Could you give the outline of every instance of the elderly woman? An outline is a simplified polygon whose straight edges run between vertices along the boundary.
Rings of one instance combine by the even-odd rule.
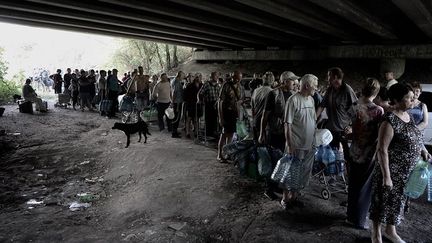
[[[373,224],[371,235],[372,242],[382,242],[381,231],[381,224],[386,224],[385,233],[387,238],[394,242],[404,242],[396,232],[396,227],[402,220],[406,197],[403,192],[410,173],[419,159],[421,154],[425,160],[430,158],[422,143],[422,138],[421,133],[415,125],[413,120],[407,111],[412,107],[414,100],[414,94],[411,87],[398,83],[391,86],[388,93],[389,98],[394,110],[386,114],[379,130],[377,150],[377,161],[373,177],[372,191],[373,191],[369,218],[372,220]]]
[[[380,85],[378,80],[374,78],[368,78],[362,90],[362,96],[354,107],[355,116],[352,122],[353,137],[350,149],[350,167],[349,180],[348,195],[347,218],[347,223],[357,228],[363,229],[367,228],[366,221],[366,217],[369,209],[371,198],[371,185],[374,166],[373,156],[376,148],[376,141],[378,137],[378,128],[384,114],[383,108],[373,103],[380,89]]]
[[[422,131],[427,127],[428,123],[428,110],[426,104],[423,103],[419,100],[418,99],[421,94],[422,90],[422,88],[419,82],[413,82],[409,84],[412,87],[414,95],[414,99],[413,106],[412,108],[408,110],[408,112],[413,118],[414,122],[418,128]]]

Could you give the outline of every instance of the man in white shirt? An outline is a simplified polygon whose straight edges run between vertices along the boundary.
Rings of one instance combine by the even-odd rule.
[[[398,81],[394,79],[394,73],[391,71],[386,71],[385,74],[385,78],[387,82],[386,87],[386,88],[388,91],[390,87],[395,84],[399,82]]]
[[[316,123],[316,116],[313,96],[318,86],[318,78],[311,74],[305,74],[300,81],[300,91],[289,98],[285,106],[285,126],[286,152],[294,157],[291,166],[301,166],[300,173],[301,183],[297,182],[289,181],[283,184],[284,188],[283,198],[280,205],[285,209],[292,206],[303,206],[303,204],[297,200],[299,191],[305,187],[310,176],[314,160],[314,156],[315,152],[314,147],[314,139]]]

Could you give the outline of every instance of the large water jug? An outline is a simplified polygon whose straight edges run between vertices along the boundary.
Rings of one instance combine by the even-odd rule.
[[[335,162],[336,158],[335,154],[330,146],[325,146],[324,151],[322,157],[322,161],[324,165],[327,165],[332,163]]]
[[[322,162],[323,154],[324,150],[324,146],[322,145],[320,145],[317,149],[315,156],[315,161],[320,162]]]
[[[428,163],[422,160],[419,160],[416,165],[414,169],[411,173],[408,179],[408,181],[404,189],[404,192],[406,196],[416,199],[422,195],[427,185],[429,180],[429,176]]]

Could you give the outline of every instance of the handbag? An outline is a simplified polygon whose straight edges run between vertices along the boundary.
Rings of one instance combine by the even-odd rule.
[[[100,102],[99,108],[100,112],[109,112],[111,109],[113,103],[112,100],[105,99]]]

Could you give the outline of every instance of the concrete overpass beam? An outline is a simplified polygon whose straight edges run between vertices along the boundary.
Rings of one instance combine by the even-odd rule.
[[[417,25],[428,37],[432,38],[432,3],[430,0],[427,5],[424,1],[418,0],[412,0],[408,1],[404,0],[393,0],[392,2],[398,7]]]
[[[372,33],[385,39],[396,40],[397,38],[392,29],[370,14],[354,3],[348,0],[343,1],[337,0],[328,0],[324,1],[320,0],[308,0],[311,2],[331,12],[340,16]]]

